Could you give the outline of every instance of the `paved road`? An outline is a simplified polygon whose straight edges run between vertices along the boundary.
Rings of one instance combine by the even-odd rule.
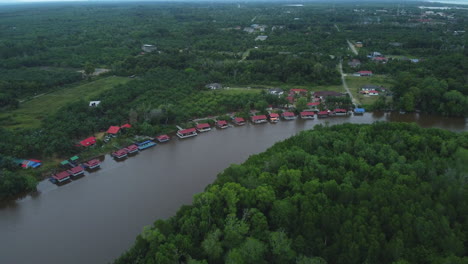
[[[340,61],[339,66],[340,73],[341,75],[342,83],[344,88],[350,96],[351,100],[355,107],[357,107],[359,103],[353,96],[353,95],[350,90],[348,86],[347,85],[345,78],[345,74],[343,73],[342,66],[342,61]]]
[[[347,41],[347,42],[350,48],[355,55],[358,55],[358,52],[353,44],[348,40]]]

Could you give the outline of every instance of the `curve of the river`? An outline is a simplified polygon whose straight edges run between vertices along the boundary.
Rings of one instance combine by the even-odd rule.
[[[455,131],[467,131],[467,119],[445,118],[415,114],[401,115],[393,113],[367,113],[363,116],[337,117],[325,119],[284,121],[274,124],[248,125],[203,133],[196,137],[182,140],[176,139],[143,152],[122,162],[116,162],[107,155],[100,170],[63,186],[58,187],[46,181],[41,182],[38,187],[39,192],[9,204],[0,209],[0,263],[28,264],[33,263],[89,263],[109,263],[132,245],[137,234],[141,232],[142,228],[159,218],[167,218],[175,214],[180,205],[191,203],[193,195],[203,191],[205,187],[213,181],[218,173],[233,163],[241,163],[251,155],[265,150],[276,142],[287,138],[303,130],[312,129],[316,124],[325,123],[331,125],[343,123],[371,123],[375,121],[393,121],[416,122],[424,127],[437,127]]]

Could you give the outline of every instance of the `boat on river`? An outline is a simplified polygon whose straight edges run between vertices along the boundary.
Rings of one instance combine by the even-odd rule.
[[[354,111],[354,115],[363,115],[365,113],[365,109],[363,108],[355,108]]]
[[[148,140],[143,142],[137,143],[136,144],[139,150],[143,150],[148,148],[156,146],[157,144],[151,140]]]

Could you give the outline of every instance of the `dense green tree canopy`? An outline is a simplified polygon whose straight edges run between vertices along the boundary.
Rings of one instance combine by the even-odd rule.
[[[377,123],[372,125],[356,125],[348,124],[329,127],[318,126],[277,144],[265,152],[251,157],[243,165],[233,165],[220,174],[215,182],[206,188],[205,192],[195,195],[193,205],[182,207],[175,216],[167,220],[158,220],[138,237],[134,246],[115,263],[175,263],[187,260],[205,263],[461,263],[467,262],[468,180],[468,133],[458,134],[437,129],[423,129],[411,124],[395,123]]]

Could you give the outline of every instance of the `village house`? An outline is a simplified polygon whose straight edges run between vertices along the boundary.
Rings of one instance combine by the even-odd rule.
[[[364,47],[363,46],[363,43],[361,42],[356,42],[355,45],[355,47],[360,48]]]
[[[360,60],[356,59],[352,59],[354,60],[348,62],[348,65],[353,68],[356,68],[360,66],[361,64]]]
[[[280,96],[284,94],[284,93],[283,89],[279,88],[271,88],[273,89],[268,89],[268,93],[272,95],[275,95]]]
[[[205,87],[210,89],[212,90],[216,90],[221,89],[224,87],[221,84],[217,83],[213,83],[205,85]]]
[[[141,49],[145,52],[149,53],[154,51],[157,50],[157,47],[153,45],[149,44],[146,44],[142,45]]]
[[[260,40],[260,41],[264,41],[269,37],[265,35],[260,35],[256,37],[255,40],[255,41]]]
[[[361,91],[366,91],[377,90],[381,88],[381,86],[371,84],[367,84],[361,87]]]
[[[372,71],[360,71],[356,73],[355,72],[354,76],[358,76],[362,77],[367,76],[371,76],[373,75]]]
[[[309,92],[305,89],[292,89],[289,91],[289,95],[292,96],[307,96],[307,92]]]

